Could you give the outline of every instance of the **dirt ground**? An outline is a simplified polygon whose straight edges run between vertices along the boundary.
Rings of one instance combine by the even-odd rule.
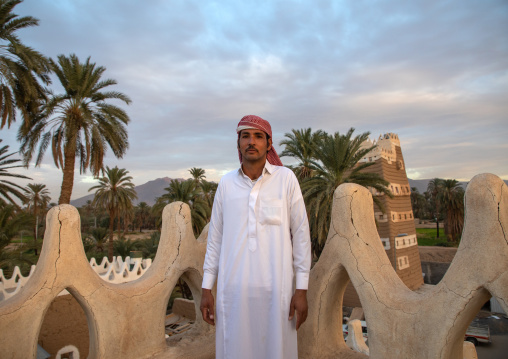
[[[165,351],[156,355],[149,357],[155,359],[165,359],[169,358],[178,359],[215,359],[215,335],[212,331],[209,335],[197,336],[190,332],[186,332],[181,335],[175,335],[165,340],[168,346]]]
[[[418,228],[436,228],[436,223],[434,222],[428,222],[422,221],[421,223],[417,223],[417,219],[415,219],[415,227]],[[439,228],[444,228],[444,223],[440,222],[439,224]]]
[[[457,251],[457,248],[444,247],[434,246],[418,246],[421,262],[430,262],[451,263]]]
[[[128,239],[134,240],[145,239],[150,238],[151,234],[157,230],[143,230],[143,232],[142,233],[136,232],[131,233],[127,232],[125,235],[125,238]],[[116,239],[117,239],[116,235],[115,238]]]

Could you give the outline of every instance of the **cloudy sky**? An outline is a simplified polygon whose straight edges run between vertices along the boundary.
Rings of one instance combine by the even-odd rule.
[[[415,179],[439,177],[467,180],[479,173],[490,172],[508,180],[508,2],[491,0],[411,1],[285,1],[123,0],[26,0],[14,10],[18,15],[31,15],[41,20],[38,27],[22,30],[19,34],[24,42],[48,56],[76,54],[83,61],[90,55],[92,61],[107,68],[105,76],[118,82],[114,89],[129,95],[133,102],[126,109],[131,119],[128,127],[130,148],[122,160],[107,155],[105,165],[123,167],[130,171],[136,185],[161,177],[188,177],[188,168],[195,167],[205,168],[208,179],[217,180],[226,172],[237,167],[235,127],[242,115],[255,114],[271,121],[277,151],[282,150],[278,143],[289,130],[309,127],[343,133],[353,126],[358,133],[370,131],[373,138],[386,131],[399,134],[409,177]],[[62,174],[54,165],[49,151],[41,167],[19,171],[50,187],[54,202],[58,200]],[[72,199],[85,195],[94,182],[89,173],[81,176],[77,170]],[[18,123],[0,131],[0,138],[14,151],[20,147],[15,139]],[[52,87],[56,92],[60,89],[56,83]]]

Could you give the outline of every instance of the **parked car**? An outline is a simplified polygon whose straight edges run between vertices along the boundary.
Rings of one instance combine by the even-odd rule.
[[[476,346],[480,343],[491,343],[490,330],[488,324],[480,324],[477,320],[473,320],[473,321],[468,328],[465,335],[464,340],[471,342]]]

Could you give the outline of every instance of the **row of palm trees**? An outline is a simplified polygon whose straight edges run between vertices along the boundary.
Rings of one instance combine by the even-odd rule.
[[[135,186],[131,181],[132,177],[128,175],[128,171],[117,167],[112,168],[106,167],[105,176],[99,178],[99,183],[95,186],[91,187],[88,191],[96,190],[93,202],[94,206],[106,209],[109,214],[109,235],[108,256],[111,261],[113,256],[114,219],[118,217],[122,214],[128,214],[133,206],[133,202],[137,197]]]
[[[444,220],[444,230],[446,238],[448,242],[457,242],[460,238],[464,223],[464,189],[458,181],[454,179],[447,179],[435,178],[428,182],[427,191],[422,194],[419,193],[418,189],[413,187],[411,190],[411,200],[414,216],[415,218],[428,219],[434,219],[436,222],[436,227],[439,228],[439,222]],[[437,230],[437,236],[439,239],[439,230]]]
[[[34,219],[33,232],[35,254],[37,254],[37,244],[39,223],[43,220],[44,212],[50,202],[49,191],[44,184],[29,183],[25,188],[11,181],[10,178],[32,179],[24,175],[8,172],[14,168],[24,167],[18,163],[22,160],[11,157],[16,153],[8,153],[10,147],[6,145],[0,148],[0,208],[7,208],[6,213],[19,213],[16,211],[11,211],[8,202],[12,207],[20,209],[13,197],[16,197],[22,204],[26,206],[25,211],[33,215]],[[13,238],[8,237],[3,239],[9,241]],[[6,218],[10,218],[8,215]]]
[[[83,62],[75,55],[59,55],[56,60],[48,58],[35,50],[23,44],[17,35],[17,31],[38,25],[38,20],[30,16],[21,17],[12,12],[23,0],[0,0],[0,128],[9,127],[17,120],[16,115],[18,110],[23,120],[18,129],[17,139],[21,144],[19,153],[22,157],[23,165],[28,167],[32,161],[38,166],[42,163],[45,154],[50,147],[55,166],[62,170],[63,176],[59,204],[68,204],[71,198],[74,180],[74,168],[78,159],[80,174],[90,170],[95,177],[104,172],[104,157],[109,147],[117,158],[122,158],[128,148],[128,135],[126,127],[130,120],[128,114],[120,107],[110,103],[110,100],[118,100],[126,104],[132,102],[127,95],[110,89],[117,81],[103,77],[106,69],[91,62],[90,57]],[[24,195],[16,184],[4,182],[0,189],[0,197],[14,204],[13,195],[23,201]],[[63,91],[57,94],[48,87],[51,83],[50,74],[55,75]],[[18,174],[18,178],[28,178]],[[3,151],[0,156],[6,156]]]
[[[364,146],[369,135],[369,131],[353,137],[354,129],[352,128],[345,134],[336,133],[330,134],[320,130],[313,132],[311,128],[287,132],[280,144],[286,146],[280,157],[291,157],[297,160],[297,164],[290,166],[299,180],[309,219],[313,253],[315,257],[319,256],[327,238],[330,225],[332,200],[335,189],[342,183],[356,183],[368,188],[373,188],[378,192],[389,196],[393,196],[388,187],[389,183],[376,174],[362,171],[375,163],[373,162],[361,162],[376,146]],[[416,188],[412,188],[411,201],[415,218],[435,218],[439,227],[439,220],[444,220],[445,235],[449,242],[458,242],[464,223],[464,190],[458,181],[451,179],[443,179],[435,178],[429,182],[428,188],[424,195],[420,194]],[[372,197],[379,208],[385,210],[377,197]]]
[[[135,206],[133,204],[137,197],[132,178],[127,170],[116,167],[112,168],[106,167],[105,175],[99,179],[99,183],[88,190],[95,191],[94,199],[81,208],[81,212],[88,215],[92,214],[96,215],[101,209],[107,211],[109,222],[108,258],[112,258],[114,250],[114,224],[116,219],[118,234],[123,221],[124,234],[130,224],[134,228],[137,224],[141,230],[149,223],[160,229],[163,208],[168,204],[177,201],[187,203],[191,210],[192,227],[195,235],[199,235],[210,219],[212,206],[217,184],[206,180],[205,170],[193,167],[189,171],[192,178],[185,180],[172,180],[162,196],[158,197],[153,207],[148,206],[144,201]],[[97,227],[96,220],[94,227]]]
[[[0,267],[6,273],[11,273],[15,265],[20,266],[25,273],[29,270],[31,264],[36,264],[30,252],[36,256],[41,245],[38,239],[42,237],[42,231],[38,231],[43,226],[45,214],[54,203],[50,203],[49,193],[44,184],[30,183],[24,189],[25,192],[22,207],[18,205],[12,204],[0,199]],[[33,242],[23,241],[23,233],[29,233],[33,231]],[[21,235],[21,243],[13,243],[13,239]]]
[[[99,180],[98,184],[88,189],[95,192],[94,198],[78,209],[82,218],[82,236],[85,250],[89,256],[103,256],[106,248],[109,260],[115,255],[127,256],[131,250],[141,250],[145,256],[153,258],[159,242],[162,211],[166,204],[176,201],[182,201],[190,206],[194,233],[198,236],[209,221],[217,184],[206,180],[205,170],[198,168],[189,169],[192,178],[185,180],[172,180],[162,196],[157,199],[153,208],[144,202],[134,205],[137,196],[131,177],[126,169],[106,167],[104,175]],[[23,208],[0,199],[0,267],[8,272],[13,269],[14,265],[35,264],[39,245],[38,239],[42,236],[44,219],[47,211],[57,203],[50,203],[49,192],[44,184],[29,184],[25,190]],[[154,229],[150,238],[136,241],[125,239],[126,231],[138,229]],[[31,246],[16,244],[12,245],[12,240],[24,231],[28,231],[32,227],[34,240]],[[32,252],[35,256],[24,256],[28,251]],[[116,241],[115,238],[115,223],[116,227]]]
[[[306,207],[310,226],[312,249],[315,258],[319,257],[327,238],[331,220],[331,208],[333,200],[333,194],[337,187],[344,183],[354,183],[375,189],[381,193],[392,196],[388,187],[389,183],[377,174],[363,171],[375,163],[360,161],[377,146],[364,147],[365,142],[371,133],[367,132],[354,136],[354,128],[350,128],[344,135],[338,132],[329,134],[321,130],[313,132],[311,128],[295,130],[285,134],[285,138],[279,144],[286,146],[280,157],[292,157],[298,161],[291,167],[299,181]],[[380,208],[384,208],[375,196],[374,200]]]
[[[19,207],[5,202],[0,202],[0,267],[4,272],[4,274],[11,275],[15,266],[19,266],[22,270],[24,274],[28,273],[31,264],[33,264],[24,252],[29,247],[29,243],[22,243],[13,248],[12,240],[19,235],[22,230],[30,228],[31,224],[33,224],[32,217],[25,211]],[[24,247],[22,251],[20,247]]]
[[[109,147],[117,158],[122,158],[128,148],[128,135],[126,127],[130,120],[128,115],[121,107],[111,104],[110,100],[118,100],[126,104],[132,102],[127,95],[110,89],[117,81],[103,78],[106,69],[93,63],[89,57],[83,62],[74,54],[58,56],[56,60],[48,58],[35,50],[23,44],[17,35],[18,30],[38,25],[38,20],[30,16],[20,17],[12,11],[23,0],[0,0],[0,128],[9,127],[16,121],[16,111],[20,112],[22,118],[17,137],[24,166],[28,167],[32,161],[38,166],[42,163],[45,154],[50,147],[55,166],[62,170],[63,176],[59,204],[70,203],[74,180],[74,170],[77,158],[81,174],[90,170],[95,177],[104,174],[98,185],[93,187],[98,192],[93,204],[107,208],[109,215],[110,245],[107,252],[112,255],[113,219],[121,217],[128,223],[133,201],[136,197],[130,177],[125,169],[104,167],[104,157]],[[376,146],[366,147],[361,146],[368,137],[368,132],[353,137],[354,128],[344,134],[319,131],[314,132],[309,128],[285,133],[285,139],[280,143],[286,147],[281,155],[295,158],[298,162],[293,168],[300,182],[309,217],[314,254],[318,257],[328,234],[332,199],[335,190],[341,183],[357,183],[391,196],[387,183],[378,175],[362,171],[374,163],[359,161]],[[165,204],[178,200],[187,203],[191,208],[194,232],[199,233],[209,220],[216,184],[206,181],[199,169],[195,169],[192,180],[172,182],[164,195],[158,198],[152,211],[161,211]],[[1,179],[0,184],[0,197],[9,202],[14,203],[12,196],[25,200],[24,189],[10,181]],[[12,154],[7,154],[8,146],[0,148],[0,167],[10,169],[17,160],[9,158]],[[55,75],[63,91],[55,94],[50,87],[50,74]],[[448,223],[459,223],[458,215],[448,207],[444,208]],[[452,203],[452,191],[443,189],[440,196],[449,198],[448,203]],[[457,226],[450,224],[446,231],[453,237]],[[12,177],[27,178],[21,175],[8,174]],[[7,172],[0,169],[0,176],[6,176]]]
[[[191,211],[192,227],[195,235],[198,236],[206,225],[210,220],[214,198],[218,183],[206,181],[205,170],[194,167],[189,170],[193,178],[183,181],[175,179],[170,182],[169,187],[165,188],[166,193],[157,198],[153,210],[160,220],[163,208],[168,204],[176,201],[180,201],[189,205]]]

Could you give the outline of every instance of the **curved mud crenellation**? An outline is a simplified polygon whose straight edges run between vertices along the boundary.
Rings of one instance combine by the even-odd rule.
[[[342,299],[346,286],[351,280],[361,300],[369,326],[369,350],[371,358],[427,358],[458,359],[463,357],[463,337],[468,325],[485,301],[494,295],[508,313],[508,187],[497,176],[482,174],[472,179],[466,191],[466,220],[461,243],[447,273],[437,286],[424,291],[410,291],[395,273],[376,230],[371,193],[361,186],[350,184],[341,185],[335,193],[329,237],[320,259],[311,271],[308,294],[309,317],[298,333],[300,358],[367,358],[367,356],[349,349],[342,338]],[[206,249],[207,227],[197,240],[192,233],[189,207],[177,201],[164,209],[161,242],[154,262],[140,279],[125,284],[115,284],[104,281],[95,273],[86,259],[80,235],[80,220],[77,210],[68,204],[55,207],[49,212],[44,243],[38,265],[25,286],[16,295],[0,303],[0,358],[35,358],[40,327],[49,306],[58,293],[66,289],[76,298],[86,314],[90,335],[90,358],[214,358],[214,330],[197,315],[196,322],[191,330],[166,342],[164,331],[165,308],[177,279],[184,275],[195,300],[195,309],[198,314],[203,261]]]

